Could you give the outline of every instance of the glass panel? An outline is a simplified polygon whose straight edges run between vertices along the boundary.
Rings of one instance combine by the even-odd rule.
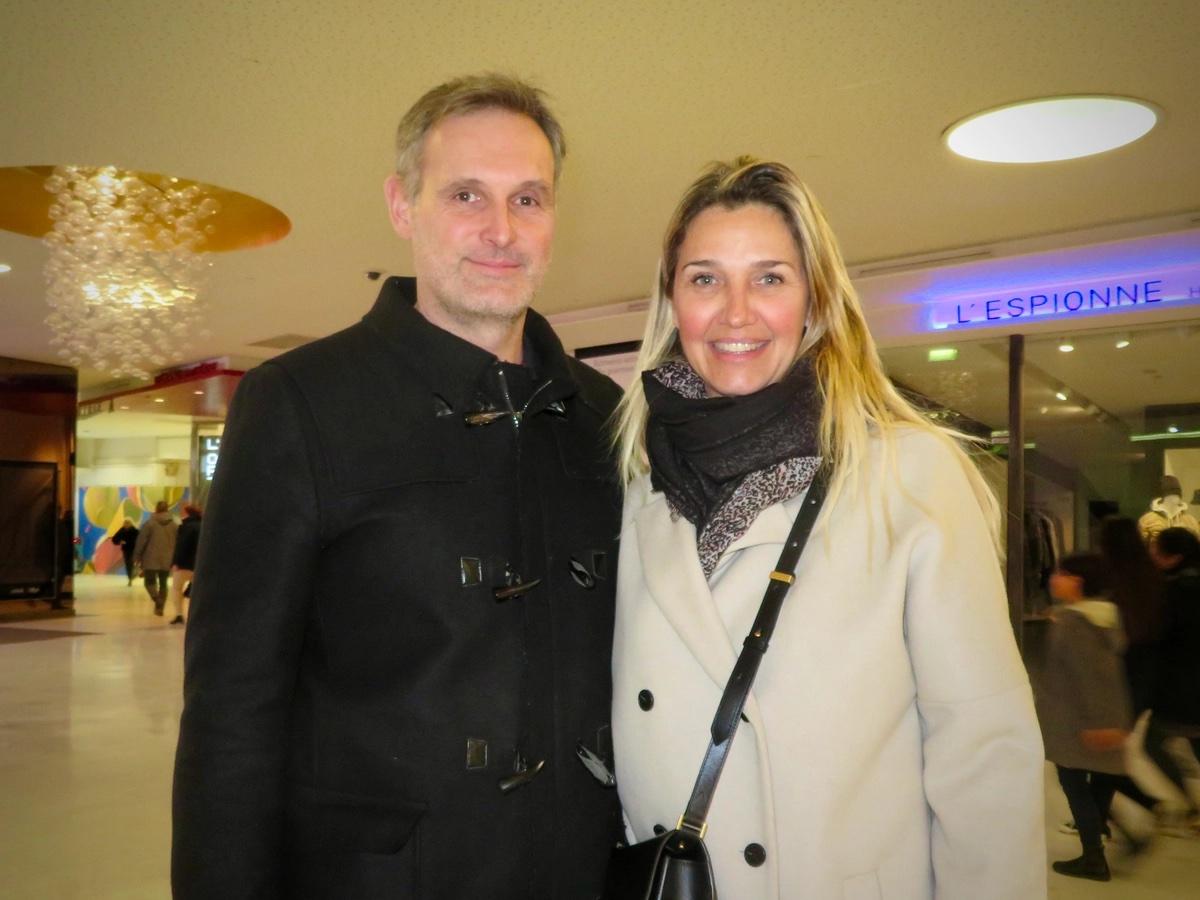
[[[1119,515],[1138,520],[1160,503],[1163,475],[1175,475],[1181,483],[1184,502],[1196,499],[1200,484],[1200,322],[1182,322],[1165,326],[1103,330],[1062,337],[1029,339],[1026,346],[1025,405],[1026,440],[1035,446],[1027,455],[1027,510],[1052,517],[1061,529],[1060,553],[1099,549],[1100,526],[1106,516]]]

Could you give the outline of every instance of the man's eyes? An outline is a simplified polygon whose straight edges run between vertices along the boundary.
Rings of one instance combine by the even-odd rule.
[[[473,191],[463,189],[452,193],[451,197],[454,202],[462,204],[476,204],[482,201],[484,197]],[[512,201],[515,206],[526,208],[535,208],[543,205],[541,200],[537,195],[529,194],[524,194],[516,197]]]

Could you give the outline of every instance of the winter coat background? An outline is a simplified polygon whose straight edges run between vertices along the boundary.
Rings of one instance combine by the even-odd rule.
[[[815,528],[802,557],[715,795],[707,836],[721,898],[768,900],[797,898],[1031,900],[1045,896],[1042,751],[1027,677],[1015,647],[995,552],[960,465],[940,439],[905,429],[897,436],[896,465],[880,477],[882,442],[873,438],[869,482],[857,497],[842,495]],[[644,476],[631,484],[625,500],[614,656],[614,728],[618,787],[636,841],[651,837],[655,825],[673,827],[689,797],[706,744],[713,714],[802,498],[767,508],[721,558],[709,584],[700,569],[692,523],[672,517],[665,499]],[[765,863],[752,867],[744,852],[753,843],[765,848]]]
[[[154,513],[143,525],[135,543],[134,559],[141,565],[143,570],[152,570],[165,571],[170,569],[179,527],[169,512]]]
[[[175,776],[173,884],[177,900],[260,898],[591,900],[600,890],[603,868],[620,826],[616,792],[600,785],[576,757],[577,742],[609,756],[610,660],[620,493],[602,429],[620,394],[611,381],[565,355],[545,320],[531,312],[526,323],[527,351],[537,357],[542,386],[522,415],[497,414],[511,385],[492,355],[431,325],[413,309],[414,282],[391,278],[363,322],[265,363],[244,376],[233,404],[205,517],[186,641],[185,702]],[[499,780],[514,774],[518,754],[542,772],[507,794]],[[497,602],[492,589],[517,583],[542,580],[524,595]]]
[[[1132,726],[1132,706],[1122,656],[1126,645],[1117,605],[1107,600],[1089,599],[1073,604],[1057,606],[1051,623],[1043,674],[1037,693],[1037,708],[1048,760],[1064,767],[1116,774],[1126,773],[1123,748],[1102,751],[1089,750],[1083,744],[1079,733],[1084,730],[1117,728],[1129,730]]]
[[[1170,527],[1183,527],[1200,539],[1200,523],[1188,510],[1188,505],[1177,501],[1166,502],[1168,498],[1157,498],[1151,501],[1150,510],[1142,515],[1138,521],[1138,527],[1144,541],[1150,543],[1162,531]]]
[[[180,523],[177,536],[175,549],[172,560],[172,566],[192,572],[195,568],[202,523],[202,516],[192,515],[187,517]]]

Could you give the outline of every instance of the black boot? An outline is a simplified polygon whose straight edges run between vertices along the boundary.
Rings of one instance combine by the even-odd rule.
[[[1102,847],[1089,849],[1085,848],[1082,856],[1070,860],[1053,862],[1052,867],[1055,872],[1068,876],[1106,882],[1110,880],[1111,876]]]

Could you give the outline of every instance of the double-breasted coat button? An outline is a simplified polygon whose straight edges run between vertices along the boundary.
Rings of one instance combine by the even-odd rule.
[[[654,696],[649,690],[643,689],[638,694],[638,703],[640,708],[644,711],[649,711],[654,706]]]
[[[759,867],[765,862],[766,856],[765,848],[761,845],[757,843],[749,843],[744,850],[744,857],[747,863],[753,867]]]

